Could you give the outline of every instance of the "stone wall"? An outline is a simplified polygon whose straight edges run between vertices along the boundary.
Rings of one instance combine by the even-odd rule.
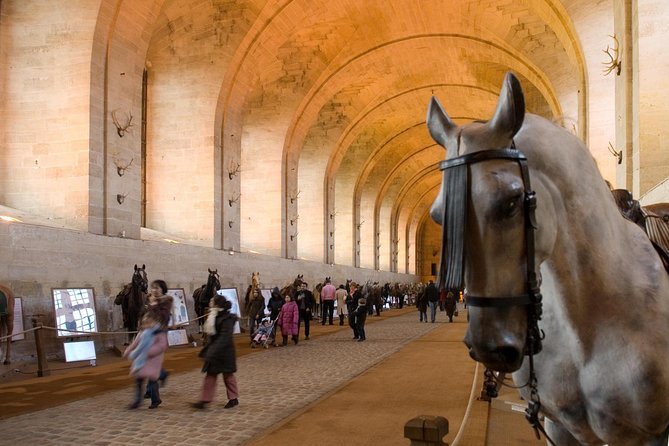
[[[47,325],[54,325],[53,307],[50,289],[66,287],[79,288],[94,287],[95,293],[98,327],[102,331],[120,330],[121,320],[120,307],[112,305],[114,297],[131,278],[134,264],[145,264],[149,280],[164,279],[170,288],[184,288],[187,298],[190,319],[195,317],[191,297],[194,290],[207,282],[207,268],[218,269],[222,287],[236,287],[242,298],[250,282],[252,272],[258,271],[264,287],[284,286],[291,282],[297,274],[303,274],[310,287],[330,276],[335,284],[343,283],[348,278],[363,283],[368,280],[387,282],[413,282],[419,279],[414,276],[299,260],[293,260],[255,254],[225,251],[200,246],[103,236],[78,231],[25,224],[11,224],[1,223],[0,228],[0,244],[3,248],[0,260],[0,276],[16,295],[23,298],[24,326],[30,328],[30,315],[42,314]],[[13,358],[17,359],[35,354],[31,334],[25,340],[14,343]],[[56,339],[52,332],[47,332],[47,353],[52,356],[62,353],[61,340]],[[107,347],[115,341],[122,342],[123,337],[103,337],[101,342],[96,342],[99,348]]]

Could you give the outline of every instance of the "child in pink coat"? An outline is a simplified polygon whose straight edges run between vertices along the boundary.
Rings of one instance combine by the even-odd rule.
[[[281,328],[283,340],[282,346],[286,346],[288,342],[288,336],[292,336],[292,340],[296,346],[298,342],[298,332],[299,310],[297,305],[289,295],[285,295],[285,303],[281,308],[280,312],[277,318],[277,323]]]
[[[136,379],[136,391],[134,400],[127,409],[136,409],[140,406],[144,392],[143,391],[144,381],[148,380],[151,399],[150,409],[156,409],[162,402],[160,398],[158,380],[161,371],[164,358],[164,354],[168,347],[167,333],[162,327],[159,315],[149,311],[142,320],[142,329],[125,351],[123,356],[133,360],[130,373]]]

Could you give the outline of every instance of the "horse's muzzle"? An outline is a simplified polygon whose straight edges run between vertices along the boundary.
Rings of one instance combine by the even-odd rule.
[[[503,345],[477,344],[472,342],[469,332],[463,341],[468,348],[470,357],[478,362],[482,363],[488,368],[492,370],[508,373],[514,372],[521,367],[523,360],[523,349],[513,345]]]

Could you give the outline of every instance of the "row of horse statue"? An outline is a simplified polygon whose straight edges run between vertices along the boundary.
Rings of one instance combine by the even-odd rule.
[[[114,303],[121,306],[123,317],[123,326],[129,331],[136,331],[144,308],[148,291],[148,282],[145,264],[140,267],[135,265],[131,280],[116,297]],[[367,298],[370,306],[374,305],[378,310],[386,303],[385,299],[389,296],[399,297],[409,293],[414,293],[415,284],[386,283],[383,287],[377,282],[367,281],[361,289],[363,296]],[[220,278],[217,269],[208,269],[208,275],[206,283],[194,290],[192,297],[200,331],[204,322],[204,317],[207,313],[210,301],[221,288]],[[289,295],[295,298],[301,286],[305,281],[303,275],[298,275],[295,279],[280,290],[281,296]],[[251,284],[246,294],[247,301],[254,290],[261,289],[260,272],[253,272],[251,279]],[[319,283],[315,287],[320,290],[323,284]]]

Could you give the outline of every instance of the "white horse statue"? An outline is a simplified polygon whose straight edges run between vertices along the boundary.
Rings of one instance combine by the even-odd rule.
[[[472,357],[494,371],[511,372],[529,406],[528,415],[542,431],[538,413],[545,414],[545,433],[556,445],[666,446],[669,433],[669,279],[658,256],[642,229],[622,217],[592,157],[579,139],[545,119],[525,112],[524,98],[518,79],[507,73],[496,110],[490,121],[456,126],[433,97],[428,113],[428,127],[433,138],[447,149],[446,160],[441,162],[445,183],[432,209],[432,217],[444,226],[444,233],[440,285],[450,290],[466,287],[470,321],[465,341]]]

